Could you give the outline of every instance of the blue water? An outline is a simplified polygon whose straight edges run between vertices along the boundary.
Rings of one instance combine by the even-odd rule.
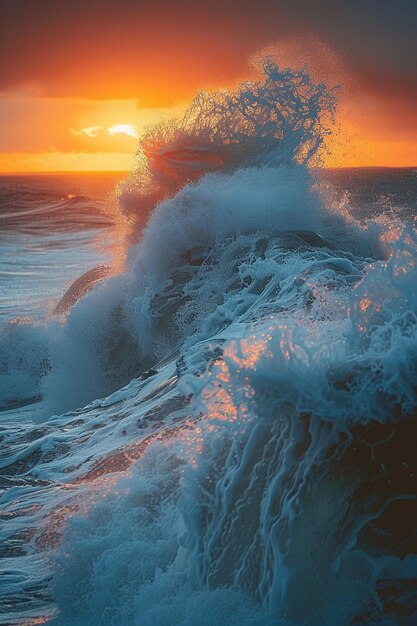
[[[114,203],[114,189],[122,174],[64,174],[38,175],[1,176],[0,183],[0,319],[1,323],[20,317],[42,318],[70,284],[84,272],[98,264],[111,262],[114,248],[118,246],[120,237]]]
[[[121,184],[117,176],[80,175],[0,178],[2,271],[0,416],[1,526],[0,624],[181,626],[341,626],[357,624],[413,626],[417,621],[416,455],[417,295],[416,169],[323,170],[314,159],[334,99],[302,73],[283,72],[267,62],[264,78],[233,93],[205,94],[196,99],[182,121],[149,130],[139,145],[137,169]]]

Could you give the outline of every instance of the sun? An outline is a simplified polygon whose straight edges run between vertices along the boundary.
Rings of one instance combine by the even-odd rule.
[[[117,124],[107,128],[108,133],[112,136],[118,134],[124,134],[131,137],[136,139],[138,138],[138,134],[135,127],[130,124]]]

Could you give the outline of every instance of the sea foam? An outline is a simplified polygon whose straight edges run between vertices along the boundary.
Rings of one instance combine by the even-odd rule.
[[[40,434],[33,433],[29,452],[16,435],[9,436],[10,453],[3,464],[17,472],[30,472],[46,484],[41,496],[35,487],[25,493],[26,505],[34,508],[37,554],[46,554],[53,580],[50,590],[59,610],[54,623],[69,625],[117,624],[202,626],[216,624],[331,626],[362,622],[411,625],[415,617],[412,586],[417,567],[415,543],[409,522],[415,512],[415,456],[413,452],[417,339],[415,290],[416,238],[415,227],[381,222],[360,223],[326,205],[308,168],[323,140],[335,100],[322,85],[313,85],[304,72],[283,71],[267,60],[259,82],[244,84],[234,92],[199,95],[181,122],[149,131],[140,144],[141,169],[132,175],[119,196],[121,210],[142,227],[133,227],[125,271],[101,282],[69,308],[65,320],[53,319],[39,325],[16,325],[2,337],[4,356],[15,352],[6,369],[5,401],[43,394],[42,418],[67,410],[72,412],[50,418]],[[142,216],[156,203],[144,229]]]

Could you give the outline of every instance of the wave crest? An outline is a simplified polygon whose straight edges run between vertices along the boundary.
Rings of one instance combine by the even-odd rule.
[[[121,194],[121,206],[128,214],[137,213],[156,200],[169,196],[185,184],[196,180],[205,173],[222,170],[231,171],[241,166],[268,165],[276,166],[293,162],[306,165],[316,159],[326,136],[331,132],[330,127],[337,99],[324,83],[313,83],[305,70],[280,69],[275,62],[267,58],[261,64],[262,76],[258,81],[241,83],[236,90],[225,90],[199,93],[181,119],[158,124],[149,128],[140,139],[137,155],[138,166]]]

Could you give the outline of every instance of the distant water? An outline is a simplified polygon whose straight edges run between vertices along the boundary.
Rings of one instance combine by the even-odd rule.
[[[350,168],[326,170],[319,174],[319,178],[335,188],[339,198],[346,194],[346,202],[351,213],[357,218],[365,220],[371,218],[385,216],[388,221],[391,217],[394,221],[399,218],[404,221],[412,222],[417,216],[417,167],[401,168],[370,168]]]
[[[417,623],[417,238],[416,217],[417,175],[415,169],[322,171],[310,167],[335,101],[322,85],[314,85],[304,72],[281,71],[269,60],[259,81],[230,92],[200,94],[180,122],[151,128],[139,143],[137,170],[118,188],[116,209],[110,191],[116,180],[106,176],[2,178],[2,326],[0,338],[0,624],[89,626],[413,626]],[[130,227],[124,251],[117,253],[124,221]],[[94,270],[97,266],[116,263],[121,255],[126,262],[115,271]]]
[[[90,174],[57,174],[0,176],[0,324],[15,318],[29,316],[33,319],[41,319],[63,294],[69,285],[84,272],[101,263],[106,264],[112,261],[114,250],[120,243],[120,232],[116,226],[115,203],[115,186],[123,174],[94,173]]]

